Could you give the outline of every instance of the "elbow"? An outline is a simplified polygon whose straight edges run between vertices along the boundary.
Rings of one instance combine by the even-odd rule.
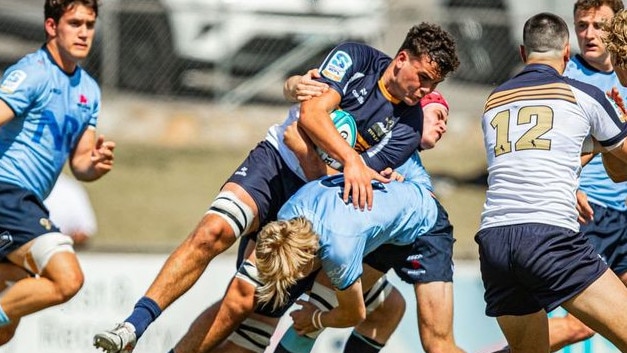
[[[355,310],[344,316],[345,320],[341,326],[344,327],[350,327],[357,326],[363,322],[366,318],[366,311],[364,306],[363,310]]]
[[[606,171],[611,180],[615,182],[620,182],[627,181],[627,163],[618,157],[613,155],[610,153],[602,153],[602,161]]]
[[[363,322],[366,318],[366,314],[365,309],[363,313],[361,312],[353,317],[352,319],[352,323],[349,325],[347,325],[348,327],[353,326],[357,326]]]
[[[618,183],[622,182],[627,181],[627,173],[617,174],[608,172],[608,175],[613,182]]]

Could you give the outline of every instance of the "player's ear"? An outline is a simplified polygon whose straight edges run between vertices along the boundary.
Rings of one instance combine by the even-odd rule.
[[[405,50],[399,51],[396,57],[396,67],[400,69],[403,65],[405,62],[409,61],[410,57],[408,52]]]
[[[520,45],[519,48],[519,53],[521,58],[524,64],[525,62],[526,64],[527,57],[524,45]]]
[[[46,34],[47,37],[55,37],[56,35],[57,28],[57,24],[55,20],[51,18],[47,18],[44,23],[44,27]]]
[[[565,63],[567,63],[570,59],[571,54],[570,43],[566,44],[566,45],[564,49],[563,58]]]

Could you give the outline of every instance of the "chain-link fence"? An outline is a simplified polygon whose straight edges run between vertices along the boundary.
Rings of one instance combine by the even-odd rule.
[[[272,102],[280,98],[281,82],[291,74],[302,72],[319,64],[327,51],[340,41],[349,40],[367,42],[391,54],[395,52],[409,26],[424,20],[441,24],[457,38],[461,63],[455,79],[479,83],[495,84],[506,79],[519,64],[517,45],[524,20],[532,14],[542,11],[553,11],[565,17],[571,23],[572,1],[567,0],[301,0],[102,0],[95,44],[85,67],[101,84],[104,89],[126,90],[170,97],[193,95],[231,104],[241,104],[251,100]],[[43,43],[43,0],[0,0],[0,70]]]

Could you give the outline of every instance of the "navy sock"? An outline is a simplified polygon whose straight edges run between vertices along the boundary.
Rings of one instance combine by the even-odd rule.
[[[161,310],[155,301],[147,297],[142,297],[136,304],[132,313],[125,321],[132,324],[135,328],[135,333],[138,340],[141,337],[149,325],[161,314]]]
[[[347,342],[345,346],[344,353],[377,353],[385,346],[377,342],[354,331],[353,331]]]

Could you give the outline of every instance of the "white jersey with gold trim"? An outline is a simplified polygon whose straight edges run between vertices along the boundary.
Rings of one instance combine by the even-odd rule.
[[[481,229],[491,227],[525,223],[543,223],[578,230],[575,193],[578,186],[578,176],[581,169],[580,155],[584,139],[590,134],[598,140],[602,146],[611,149],[621,144],[627,135],[627,127],[616,108],[597,87],[564,77],[547,65],[528,65],[522,72],[493,91],[486,102],[482,122],[488,165],[488,189],[481,219]]]

